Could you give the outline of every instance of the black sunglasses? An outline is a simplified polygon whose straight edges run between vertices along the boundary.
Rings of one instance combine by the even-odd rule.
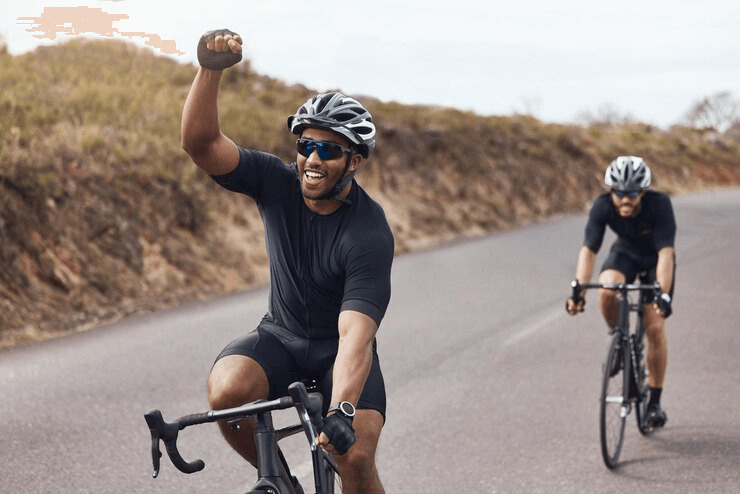
[[[351,149],[332,142],[322,141],[316,141],[302,138],[296,140],[296,146],[298,153],[307,158],[316,150],[320,159],[323,160],[331,160],[339,158],[345,153],[352,153]]]
[[[616,195],[620,199],[625,197],[626,196],[631,200],[633,200],[637,198],[641,193],[641,191],[628,191],[612,190],[612,193]]]

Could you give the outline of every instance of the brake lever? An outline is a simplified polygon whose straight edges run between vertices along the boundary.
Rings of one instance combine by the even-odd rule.
[[[188,462],[183,459],[178,450],[176,444],[179,431],[191,423],[197,423],[205,414],[196,414],[181,418],[172,423],[166,423],[163,418],[162,413],[158,410],[153,410],[144,415],[152,436],[152,457],[154,469],[153,477],[158,476],[161,453],[159,450],[159,440],[161,439],[165,444],[166,450],[170,459],[175,467],[182,472],[190,474],[202,470],[206,464],[200,459]]]
[[[162,454],[159,447],[160,439],[159,433],[156,425],[157,421],[157,414],[160,420],[163,420],[159,410],[155,410],[146,414],[145,415],[145,419],[149,427],[152,441],[151,448],[153,471],[152,477],[155,478],[158,476],[160,468],[160,461]]]
[[[306,435],[310,444],[315,447],[323,424],[322,407],[322,396],[318,393],[314,393],[308,394],[304,384],[301,382],[296,382],[287,387],[294,405],[297,409],[302,422],[305,428]]]

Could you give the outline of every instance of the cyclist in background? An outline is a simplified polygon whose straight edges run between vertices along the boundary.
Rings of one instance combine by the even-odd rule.
[[[241,60],[242,39],[228,29],[208,32],[199,41],[198,57],[201,65],[187,98],[182,116],[182,145],[194,162],[224,188],[254,198],[264,224],[271,280],[267,314],[252,332],[228,344],[216,359],[208,380],[208,398],[213,409],[224,409],[260,399],[273,399],[287,394],[287,386],[294,381],[314,378],[328,403],[320,445],[335,454],[344,493],[384,493],[375,464],[376,448],[385,418],[386,394],[374,339],[390,299],[390,276],[395,241],[382,209],[352,178],[374,149],[376,130],[370,114],[358,101],[333,91],[310,98],[288,120],[289,131],[298,136],[296,161],[290,164],[269,153],[241,148],[220,132],[217,101],[222,71]],[[257,465],[251,424],[244,424],[237,430],[219,422],[224,439],[247,460]]]
[[[579,283],[588,283],[592,275],[596,256],[601,246],[607,224],[616,234],[617,238],[601,268],[599,283],[632,283],[639,273],[647,272],[647,282],[659,281],[663,295],[657,300],[642,300],[654,308],[646,307],[644,313],[645,330],[648,343],[647,364],[649,373],[650,395],[646,416],[648,426],[655,428],[661,427],[667,422],[667,415],[660,405],[660,400],[667,363],[667,339],[665,333],[665,319],[670,316],[675,272],[675,245],[676,225],[670,198],[664,193],[648,189],[651,183],[651,171],[642,158],[634,156],[620,156],[609,165],[605,175],[605,184],[611,190],[597,197],[591,208],[585,230],[585,238],[579,253],[576,270],[576,278]],[[599,302],[601,311],[610,329],[617,323],[618,314],[617,293],[611,290],[599,290]],[[574,301],[572,297],[566,301],[567,312],[573,316],[583,311],[585,300]]]

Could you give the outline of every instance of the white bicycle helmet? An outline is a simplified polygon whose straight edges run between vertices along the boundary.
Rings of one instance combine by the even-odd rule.
[[[289,130],[294,134],[299,135],[307,126],[313,126],[328,129],[341,134],[349,140],[363,157],[368,158],[375,146],[375,137],[376,130],[370,114],[358,101],[337,92],[330,92],[316,95],[308,100],[298,109],[296,113],[288,118],[287,122]]]
[[[651,182],[651,171],[647,165],[641,157],[633,156],[618,156],[608,167],[605,174],[605,184],[612,189],[620,191],[636,191],[644,189],[650,186]]]

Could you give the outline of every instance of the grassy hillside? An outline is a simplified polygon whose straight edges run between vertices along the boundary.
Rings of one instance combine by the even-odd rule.
[[[194,166],[178,144],[181,107],[197,69],[119,41],[76,41],[18,56],[0,55],[0,345],[39,339],[137,313],[253,287],[267,280],[260,219],[250,199],[224,192]],[[605,165],[618,154],[640,154],[653,166],[656,187],[672,194],[740,183],[740,142],[712,131],[677,126],[667,131],[640,124],[579,126],[547,124],[527,116],[485,117],[452,109],[401,105],[359,96],[374,115],[379,130],[377,151],[358,173],[358,180],[384,207],[396,236],[398,254],[539,220],[554,214],[582,211],[600,189]],[[256,74],[246,61],[225,74],[220,102],[223,131],[240,145],[267,150],[288,161],[295,159],[294,140],[284,122],[314,91]]]

